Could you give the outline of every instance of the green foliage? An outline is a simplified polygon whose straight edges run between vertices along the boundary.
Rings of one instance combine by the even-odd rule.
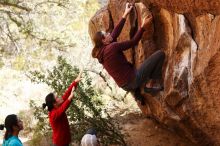
[[[97,2],[97,0],[87,0],[86,2],[81,4],[84,9],[84,13],[80,15],[82,15],[82,17],[89,18],[90,18],[92,13],[93,15],[100,7],[100,6]]]
[[[0,57],[0,70],[4,65],[4,63],[2,59]]]
[[[32,114],[31,110],[23,110],[19,112],[18,116],[21,120],[22,118],[23,125],[25,125],[25,127],[23,131],[22,132],[22,133],[25,137],[31,132],[33,127],[32,128],[33,124],[33,118],[34,117],[28,116]]]
[[[87,52],[85,55],[90,57],[91,41],[88,34],[88,22],[91,17],[100,7],[97,0],[52,0],[48,1],[42,0],[36,1],[14,0],[3,0],[4,3],[0,12],[0,53],[4,59],[3,63],[0,58],[0,69],[5,64],[11,64],[5,67],[12,68],[19,71],[27,71],[32,68],[41,69],[49,62],[54,61],[57,57],[57,55],[66,55],[70,51],[76,51],[76,54],[71,54],[75,57],[79,57],[79,49]],[[24,8],[31,9],[28,11]],[[13,3],[13,7],[9,5]]]
[[[114,121],[104,109],[104,107],[100,99],[100,95],[92,88],[91,83],[91,79],[85,71],[83,79],[77,88],[75,98],[72,103],[67,113],[68,116],[72,134],[72,141],[78,143],[79,143],[82,137],[85,133],[87,129],[91,127],[95,127],[99,133],[98,136],[100,138],[100,142],[104,145],[116,144],[121,145],[126,145],[123,136],[120,132],[119,124]],[[47,70],[46,73],[36,72],[38,71],[31,72],[31,77],[30,77],[33,82],[41,82],[45,83],[53,89],[58,94],[59,98],[71,83],[77,76],[80,70],[75,66],[73,67],[69,64],[62,57],[58,57],[58,65],[54,67],[51,70]],[[41,130],[38,133],[40,132],[47,135],[50,130],[48,126],[48,119],[44,111],[39,107],[32,101],[30,105],[34,110],[34,115],[38,121],[37,127]]]
[[[41,107],[37,106],[35,102],[32,99],[30,102],[30,106],[33,110],[34,116],[37,120],[37,122],[36,126],[32,129],[33,135],[31,141],[30,140],[29,145],[34,146],[44,145],[45,139],[47,139],[47,144],[45,145],[51,144],[52,144],[51,136],[52,138],[51,128],[49,124],[48,116],[47,115],[47,111],[43,110]]]
[[[17,70],[25,70],[27,68],[26,64],[26,60],[24,56],[22,55],[18,55],[15,59],[12,64],[12,67]]]
[[[22,25],[19,31],[26,35],[26,37],[32,33],[33,29],[33,22],[29,20],[30,21],[26,22],[23,26]]]
[[[10,3],[12,4],[16,4],[20,1],[16,0],[3,0],[2,2]]]

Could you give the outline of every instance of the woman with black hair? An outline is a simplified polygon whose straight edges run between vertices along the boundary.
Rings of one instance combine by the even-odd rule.
[[[47,107],[49,112],[49,118],[50,124],[52,128],[53,133],[52,136],[54,146],[67,146],[70,144],[71,140],[70,129],[69,124],[66,113],[65,112],[68,108],[69,107],[71,102],[74,97],[74,95],[73,95],[78,83],[81,79],[81,76],[82,72],[80,72],[78,76],[72,83],[67,90],[63,95],[62,98],[59,98],[54,95],[54,93],[50,93],[46,96],[45,101],[45,102],[43,105],[43,109]]]
[[[23,122],[16,116],[18,115],[11,114],[6,117],[4,125],[0,125],[0,130],[4,130],[2,129],[6,128],[6,131],[4,136],[3,145],[1,146],[23,146],[22,143],[18,137],[20,131],[23,130]]]

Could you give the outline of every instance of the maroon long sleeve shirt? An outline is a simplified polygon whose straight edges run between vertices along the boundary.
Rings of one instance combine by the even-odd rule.
[[[122,52],[137,45],[141,38],[144,31],[144,29],[142,28],[138,30],[138,31],[132,39],[127,41],[120,42],[116,42],[117,38],[120,34],[123,27],[125,23],[126,19],[122,18],[118,25],[116,26],[111,34],[112,38],[113,38],[113,42],[108,45],[104,46],[99,53],[98,58],[99,61],[107,71],[113,78],[119,87],[122,87],[131,81],[135,78],[136,70],[126,59],[126,58]]]
[[[66,113],[65,112],[70,105],[71,101],[67,99],[70,96],[72,88],[75,87],[76,89],[77,85],[77,82],[74,81],[69,87],[62,97],[64,101],[60,107],[59,108],[55,108],[51,111],[49,113],[49,118],[50,124],[52,128],[53,132],[52,139],[53,139],[53,143],[57,146],[64,146],[70,144],[71,140],[70,129],[69,124]]]

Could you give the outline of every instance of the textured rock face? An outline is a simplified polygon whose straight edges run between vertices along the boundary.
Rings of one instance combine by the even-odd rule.
[[[147,105],[143,106],[139,105],[140,108],[145,115],[153,118],[165,126],[175,130],[179,134],[189,139],[197,145],[220,145],[220,57],[220,20],[219,11],[220,7],[214,7],[220,3],[220,0],[211,0],[207,4],[202,0],[193,1],[189,0],[184,1],[184,5],[176,0],[150,0],[150,2],[142,0],[144,4],[140,3],[136,3],[136,10],[133,11],[127,21],[118,41],[126,40],[132,37],[141,23],[141,19],[147,14],[152,13],[154,17],[152,24],[148,31],[144,33],[144,35],[138,46],[125,52],[127,59],[137,67],[150,55],[156,50],[161,49],[165,51],[166,55],[166,59],[164,67],[164,77],[165,91],[158,94],[154,97],[148,94],[144,94]],[[99,11],[91,20],[89,25],[91,37],[98,30],[107,30],[111,31],[119,21],[123,13],[126,1],[124,0],[110,0],[108,6]],[[154,5],[148,9],[151,2]],[[204,7],[198,7],[202,5]]]
[[[196,15],[202,14],[209,13],[217,15],[220,14],[220,0],[185,0],[149,0],[149,2],[159,6],[159,7],[164,8],[170,10],[174,12],[181,13],[192,13]],[[142,0],[145,1],[147,0]]]

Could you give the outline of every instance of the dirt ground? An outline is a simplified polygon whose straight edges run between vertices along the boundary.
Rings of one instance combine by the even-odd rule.
[[[124,116],[117,117],[122,128],[122,132],[126,135],[125,140],[128,146],[195,146],[187,140],[180,137],[174,133],[168,130],[161,127],[155,122],[150,119],[145,118],[141,113],[131,113]],[[24,146],[28,146],[29,145],[24,143]],[[43,146],[47,146],[49,145],[45,145]]]
[[[123,132],[129,134],[129,136],[125,138],[128,145],[129,146],[195,146],[187,140],[181,138],[177,135],[176,134],[161,127],[156,123],[149,119],[145,118],[140,114],[129,114],[124,117],[120,118],[120,122],[123,129]]]

